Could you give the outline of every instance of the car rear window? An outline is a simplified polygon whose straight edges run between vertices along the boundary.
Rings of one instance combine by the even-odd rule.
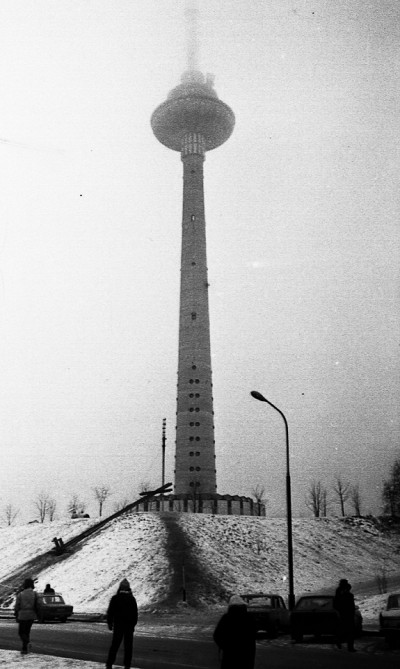
[[[333,599],[330,597],[312,597],[307,598],[303,598],[299,600],[296,606],[296,610],[307,610],[316,609],[333,608]]]
[[[42,600],[44,604],[62,604],[64,603],[62,598],[60,597],[62,596],[54,595],[48,595],[42,597]]]
[[[250,599],[247,601],[248,605],[248,607],[266,607],[271,608],[272,606],[272,599],[269,597],[256,597],[258,598]]]
[[[398,594],[389,596],[388,601],[388,609],[395,608],[400,608],[400,595],[396,595]]]

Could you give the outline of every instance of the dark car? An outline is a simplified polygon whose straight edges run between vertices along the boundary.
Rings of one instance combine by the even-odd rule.
[[[380,612],[379,618],[380,632],[385,638],[388,643],[394,643],[400,641],[400,593],[392,593],[388,595],[386,602],[385,609]]]
[[[324,636],[337,636],[339,629],[339,615],[337,611],[333,606],[334,596],[323,594],[321,595],[311,595],[300,597],[293,610],[290,617],[290,629],[292,639],[298,642],[302,641],[304,635],[313,635],[317,637]],[[356,606],[355,617],[355,635],[360,637],[362,629],[362,615]]]
[[[267,632],[269,636],[275,636],[280,632],[287,632],[289,629],[289,612],[282,597],[274,594],[261,594],[242,594],[240,595],[247,605],[247,610],[253,619],[255,623],[257,631],[263,631]]]
[[[65,604],[64,600],[61,594],[56,593],[52,594],[48,594],[38,593],[37,610],[37,618],[40,623],[47,621],[59,620],[62,622],[66,622],[67,618],[73,614],[73,606]]]

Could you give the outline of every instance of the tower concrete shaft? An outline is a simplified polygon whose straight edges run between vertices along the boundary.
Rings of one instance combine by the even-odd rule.
[[[210,336],[204,197],[203,182],[204,138],[200,133],[187,133],[184,138],[181,156],[183,164],[183,200],[179,340],[175,478],[175,494],[188,493],[195,495],[216,494],[216,474]]]
[[[233,131],[235,119],[232,110],[219,99],[213,87],[213,80],[210,76],[204,77],[201,72],[192,69],[185,72],[182,77],[182,82],[169,93],[166,101],[153,112],[151,123],[154,134],[161,143],[175,151],[180,151],[183,164],[183,200],[178,374],[175,472],[175,493],[204,499],[216,493],[216,476],[209,313],[203,178],[203,165],[206,151],[215,149],[226,141]]]

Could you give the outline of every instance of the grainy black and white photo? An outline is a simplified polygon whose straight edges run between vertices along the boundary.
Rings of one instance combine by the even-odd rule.
[[[396,667],[400,658],[400,309],[399,144],[400,6],[396,0],[2,0],[0,7],[0,344],[0,666],[70,669],[283,669],[293,667]]]

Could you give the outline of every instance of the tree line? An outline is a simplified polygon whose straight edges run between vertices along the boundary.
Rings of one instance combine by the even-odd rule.
[[[338,507],[342,516],[348,515],[349,506],[355,516],[362,516],[362,501],[359,484],[353,484],[338,474],[331,488],[330,495],[327,487],[320,480],[313,480],[308,488],[305,499],[305,504],[312,512],[315,517],[323,517],[328,515],[328,510],[333,505]],[[400,517],[400,458],[395,460],[390,472],[389,477],[383,484],[382,493],[381,492],[383,514],[393,517]]]
[[[308,488],[305,499],[305,504],[312,512],[314,517],[326,517],[333,506],[338,507],[342,516],[348,515],[349,507],[355,516],[362,516],[362,499],[359,484],[353,484],[338,474],[330,490],[319,480],[313,480]],[[388,479],[384,481],[381,495],[383,515],[400,518],[400,458],[396,458],[392,466]],[[57,509],[57,503],[54,497],[43,491],[34,498],[33,504],[37,518],[43,524],[46,519],[53,522]],[[86,513],[87,503],[76,494],[73,494],[67,506],[66,512],[72,517],[81,517]],[[113,493],[107,484],[100,484],[92,489],[94,498],[98,506],[100,516],[102,516],[104,504]],[[4,506],[1,518],[4,524],[11,526],[18,518],[20,511],[15,505],[9,503]],[[258,506],[258,512],[261,516],[261,505],[267,505],[268,501],[265,496],[265,486],[257,485],[252,489],[252,494]],[[125,498],[113,504],[115,512],[127,506],[132,500]],[[139,486],[139,493],[151,489],[149,481],[142,481]]]
[[[57,502],[55,498],[45,491],[40,491],[32,501],[35,514],[35,518],[42,524],[47,520],[51,522],[55,519],[57,508]],[[66,508],[66,513],[73,518],[84,516],[87,508],[87,502],[74,493],[71,498]],[[98,506],[99,516],[102,516],[104,504],[112,494],[110,487],[105,484],[101,484],[92,488],[94,498]],[[2,521],[8,526],[13,525],[20,513],[20,509],[13,504],[9,503],[4,506],[2,516]],[[129,504],[129,500],[125,499],[114,504],[114,510],[116,511]]]
[[[41,490],[32,501],[36,521],[43,523],[46,521],[52,522],[55,518],[58,506],[55,498],[47,492]],[[73,492],[64,512],[72,518],[77,518],[84,517],[86,514],[88,503],[77,494]],[[93,497],[98,507],[98,513],[101,518],[104,505],[113,494],[110,486],[106,484],[102,483],[92,488]],[[11,503],[7,503],[3,508],[0,517],[0,523],[10,526],[14,524],[20,514],[20,509]],[[125,497],[113,503],[113,512],[117,512],[125,507],[134,500],[131,498]],[[137,499],[140,493],[153,489],[149,480],[144,480],[139,483],[138,492],[134,499]]]
[[[315,517],[326,517],[332,505],[332,503],[340,508],[340,512],[342,516],[346,516],[346,504],[350,503],[355,516],[361,516],[361,496],[358,484],[353,485],[349,482],[343,479],[341,475],[338,474],[330,492],[334,494],[329,495],[328,488],[318,480],[313,480],[308,489],[305,499],[305,504],[312,512]]]

